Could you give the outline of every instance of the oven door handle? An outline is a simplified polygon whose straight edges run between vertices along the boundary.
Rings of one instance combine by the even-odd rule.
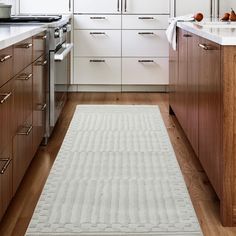
[[[61,49],[59,49],[59,51],[55,54],[54,59],[56,61],[63,61],[72,50],[74,45],[71,43],[67,44],[63,44]]]

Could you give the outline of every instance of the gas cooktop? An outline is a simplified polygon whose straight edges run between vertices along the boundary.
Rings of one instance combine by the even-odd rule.
[[[10,18],[0,18],[0,23],[31,23],[48,23],[57,21],[61,19],[63,17],[60,15],[56,15],[54,16],[14,16]]]

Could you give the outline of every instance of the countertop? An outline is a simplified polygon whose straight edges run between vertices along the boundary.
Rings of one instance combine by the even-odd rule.
[[[0,50],[1,50],[17,43],[44,31],[49,28],[53,27],[57,27],[58,24],[65,23],[71,18],[71,15],[63,15],[62,19],[60,21],[49,23],[30,23],[24,24],[20,23],[14,24],[7,23],[9,24],[0,24]]]
[[[217,19],[213,20],[207,20],[203,22],[199,23],[195,22],[178,22],[177,26],[182,29],[199,36],[224,46],[235,46],[236,44],[236,24],[235,22],[229,23],[221,22]]]

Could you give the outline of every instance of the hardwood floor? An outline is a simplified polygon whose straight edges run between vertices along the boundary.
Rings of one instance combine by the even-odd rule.
[[[174,116],[169,116],[169,99],[168,94],[157,93],[83,93],[75,94],[70,95],[69,100],[66,105],[55,129],[51,139],[46,147],[40,147],[25,176],[16,195],[11,204],[0,226],[0,236],[20,236],[24,235],[33,213],[35,207],[48,175],[64,137],[77,104],[142,104],[159,105],[161,112],[182,171],[195,209],[200,223],[205,236],[231,236],[236,235],[236,228],[222,228],[219,217],[220,215],[219,202],[199,162],[195,156],[192,149],[178,124]]]

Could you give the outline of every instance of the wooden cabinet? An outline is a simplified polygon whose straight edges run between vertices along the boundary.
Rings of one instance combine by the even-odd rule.
[[[222,141],[221,143],[222,135],[222,127],[221,129],[222,122],[221,115],[222,117],[221,104],[222,100],[221,97],[222,93],[221,92],[222,87],[221,76],[221,54],[220,45],[214,43],[205,39],[200,38],[199,57],[199,69],[198,67],[199,74],[199,157],[202,164],[213,186],[219,197],[221,196],[221,170],[220,161],[222,153]]]
[[[33,76],[32,65],[30,65],[18,75],[14,78],[14,97],[15,99],[14,108],[16,124],[15,129],[15,134],[13,140],[13,193],[15,193],[33,157],[32,153],[33,135],[32,137],[33,121],[32,119],[33,115],[32,109],[33,107],[33,92],[32,88],[33,84]]]
[[[47,110],[46,97],[46,87],[48,68],[48,62],[46,57],[44,55],[34,62],[33,67],[33,154],[35,154],[45,134],[46,108]]]
[[[47,40],[48,36],[46,31],[44,32],[43,32],[33,37],[33,61],[34,61],[40,57],[45,54],[45,52],[47,44]]]

